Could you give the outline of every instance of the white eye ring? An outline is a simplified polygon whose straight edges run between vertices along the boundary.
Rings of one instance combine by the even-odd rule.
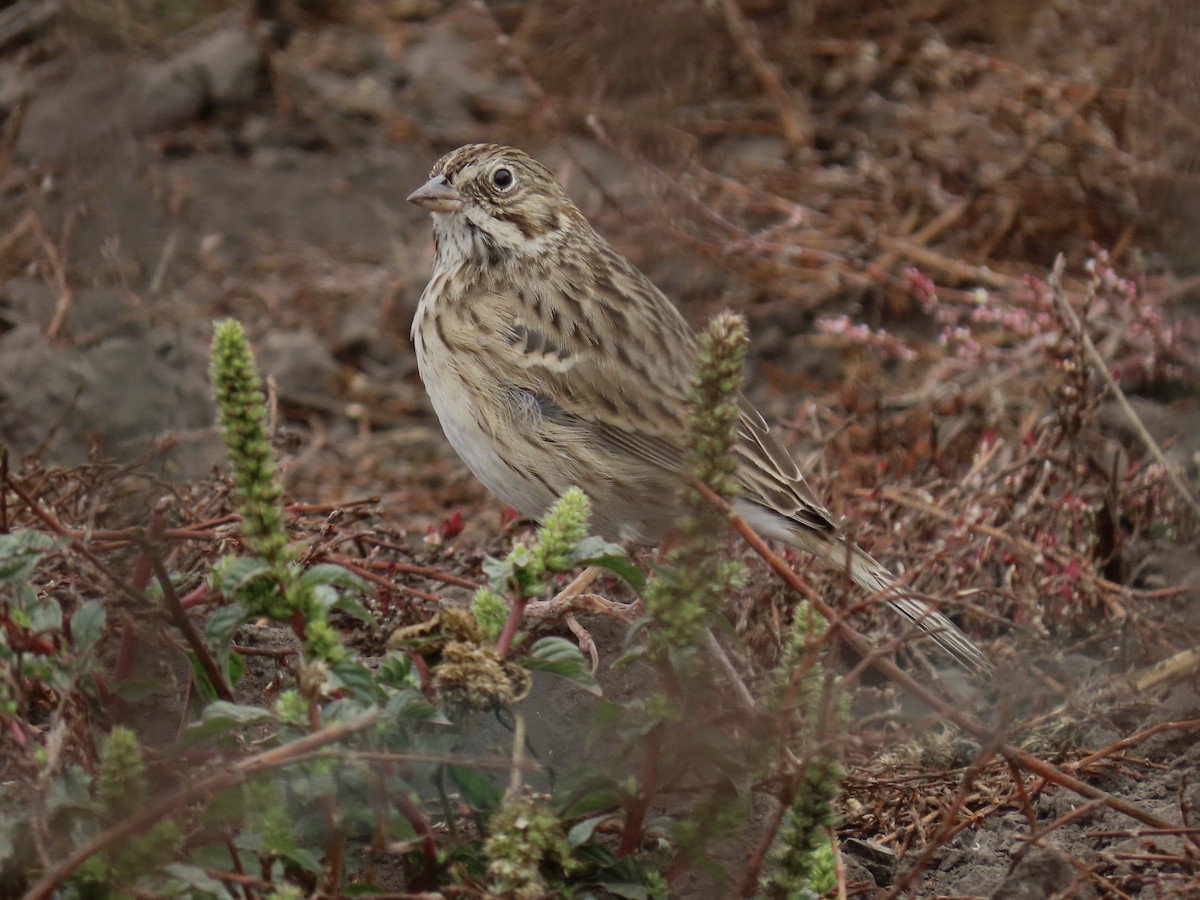
[[[505,192],[511,189],[515,183],[515,177],[511,169],[506,166],[500,166],[493,171],[491,175],[491,181],[494,187],[501,191]]]

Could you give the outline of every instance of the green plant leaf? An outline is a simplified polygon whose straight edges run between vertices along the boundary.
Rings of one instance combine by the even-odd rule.
[[[625,708],[620,704],[609,701],[603,701],[596,705],[593,715],[592,729],[600,735],[617,726],[623,717]]]
[[[626,553],[620,545],[596,535],[590,535],[579,542],[571,556],[575,560],[582,560],[586,558],[595,558],[607,556],[625,557]]]
[[[91,649],[99,640],[103,632],[103,626],[106,620],[107,612],[102,602],[93,598],[85,602],[76,610],[71,619],[70,629],[73,643],[77,652],[84,653]]]
[[[451,721],[436,707],[428,702],[419,691],[411,689],[403,689],[390,698],[385,709],[386,716],[391,719],[406,720],[442,725],[451,725]]]
[[[252,582],[257,579],[272,576],[272,568],[266,560],[253,556],[240,556],[238,557],[227,557],[218,562],[213,571],[216,577],[216,586],[218,591],[227,597],[235,597]]]
[[[330,606],[340,610],[358,619],[373,628],[379,626],[376,619],[359,599],[351,594],[341,592]]]
[[[551,802],[557,813],[564,818],[593,815],[603,811],[608,814],[620,804],[621,793],[613,777],[607,773],[588,766],[583,766],[565,774],[559,783]]]
[[[514,574],[514,565],[507,559],[500,559],[489,556],[484,559],[482,565],[483,571],[487,575],[489,583],[497,592],[505,593],[509,588]]]
[[[319,861],[313,852],[305,848],[297,848],[283,855],[284,858],[293,863],[304,870],[316,875],[322,875],[323,869]]]
[[[199,720],[185,729],[180,738],[181,745],[186,746],[207,738],[231,732],[244,727],[276,722],[276,718],[273,713],[260,707],[236,704],[218,700],[211,703],[205,708]]]
[[[406,653],[391,650],[380,664],[377,671],[377,677],[380,684],[389,687],[400,689],[415,689],[420,687],[420,681],[417,675],[410,656]]]
[[[602,568],[615,574],[624,580],[639,594],[645,590],[646,578],[642,570],[631,561],[620,546],[596,536],[590,536],[582,541],[571,555],[572,563],[581,568],[596,566]]]
[[[237,662],[237,657],[231,657],[233,638],[236,632],[249,618],[248,610],[241,603],[232,603],[213,610],[206,619],[204,629],[206,643],[211,649],[228,683],[232,685],[238,683],[233,671]]]
[[[207,670],[200,663],[198,656],[194,653],[189,651],[186,655],[192,669],[193,679],[199,692],[205,700],[210,701],[218,699],[220,695],[212,681]],[[244,670],[244,664],[238,656],[229,656],[226,660],[227,664],[223,673],[227,684],[231,685],[235,683]]]
[[[360,576],[342,566],[330,563],[324,563],[309,567],[302,573],[299,580],[302,585],[311,586],[323,584],[342,589],[364,591],[368,589],[367,582]]]
[[[48,812],[56,813],[66,809],[82,810],[92,808],[92,778],[80,765],[70,765],[61,774],[51,778],[46,807]]]
[[[336,688],[341,687],[351,692],[360,699],[369,701],[375,697],[375,679],[373,673],[365,666],[351,659],[345,659],[331,665],[329,670],[331,685]]]
[[[502,794],[493,782],[476,769],[460,766],[446,766],[452,779],[461,791],[464,799],[473,810],[488,811],[498,808],[502,799]]]
[[[225,883],[211,876],[202,867],[181,863],[171,863],[161,868],[162,872],[179,882],[197,890],[216,897],[227,897],[228,893]]]
[[[568,844],[573,848],[578,847],[588,842],[592,837],[597,827],[612,816],[608,813],[604,813],[589,818],[577,823],[569,830],[567,838]]]
[[[589,557],[579,560],[577,564],[583,567],[599,567],[614,573],[628,584],[636,593],[640,594],[645,590],[646,582],[646,577],[642,570],[626,557],[620,556],[601,556],[597,557]]]
[[[238,628],[248,620],[249,616],[248,610],[242,604],[233,603],[213,610],[208,616],[205,622],[204,631],[207,643],[214,648],[228,647],[232,640]]]
[[[137,678],[124,680],[113,687],[114,693],[123,700],[132,703],[136,703],[152,695],[170,696],[174,694],[173,686],[165,680],[144,678]]]
[[[245,671],[246,665],[244,658],[241,655],[235,654],[230,656],[227,668],[227,673],[228,683],[232,686],[236,685]]]
[[[596,696],[602,696],[602,691],[592,675],[589,667],[582,653],[576,645],[560,637],[547,637],[536,642],[530,650],[531,656],[518,661],[521,666],[530,670],[549,672],[572,681]]]
[[[49,551],[67,545],[65,540],[31,530],[22,530],[0,536],[0,586],[7,582],[27,582],[44,554]]]
[[[358,591],[362,589],[361,583],[344,586],[336,586],[325,581],[319,581],[305,585],[320,608],[326,611],[339,609],[373,627],[377,627],[376,619],[352,591]],[[322,568],[336,569],[345,572],[338,566],[326,566]]]
[[[31,605],[29,625],[30,630],[36,633],[56,632],[61,631],[63,622],[63,613],[60,604],[52,597],[37,598]]]

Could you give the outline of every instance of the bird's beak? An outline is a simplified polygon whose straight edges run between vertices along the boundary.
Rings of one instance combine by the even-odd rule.
[[[408,201],[428,211],[448,213],[460,210],[464,204],[464,197],[447,180],[442,174],[433,177],[421,187],[407,197]]]

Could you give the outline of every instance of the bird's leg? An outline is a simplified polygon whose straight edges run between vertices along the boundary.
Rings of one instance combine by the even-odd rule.
[[[588,566],[554,597],[552,602],[565,601],[578,596],[586,591],[597,578],[604,572],[600,566]]]
[[[552,602],[570,600],[582,594],[601,575],[603,570],[597,566],[589,566],[569,583],[563,590],[558,593]],[[567,613],[565,620],[568,627],[576,637],[581,650],[587,653],[591,661],[591,671],[593,675],[597,671],[599,664],[598,650],[590,634],[578,621],[573,613]]]
[[[526,615],[535,621],[543,621],[549,618],[564,620],[576,638],[581,649],[590,656],[593,674],[599,666],[599,654],[594,641],[587,630],[579,623],[572,610],[585,610],[615,617],[628,624],[641,613],[641,602],[639,597],[631,603],[612,601],[598,595],[588,593],[588,589],[605,571],[601,566],[590,566],[580,573],[551,599],[531,602],[525,609]]]
[[[599,654],[594,640],[588,631],[578,621],[573,613],[568,613],[565,618],[565,622],[576,638],[580,649],[588,654],[591,662],[590,672],[594,677],[599,665]]]

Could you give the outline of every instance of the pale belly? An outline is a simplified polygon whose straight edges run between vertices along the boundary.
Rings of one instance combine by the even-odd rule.
[[[473,405],[473,396],[457,373],[440,372],[438,377],[429,378],[421,371],[433,407],[448,441],[476,478],[504,502],[525,516],[539,519],[557,497],[556,493],[538,480],[523,473],[519,460],[482,427]]]

